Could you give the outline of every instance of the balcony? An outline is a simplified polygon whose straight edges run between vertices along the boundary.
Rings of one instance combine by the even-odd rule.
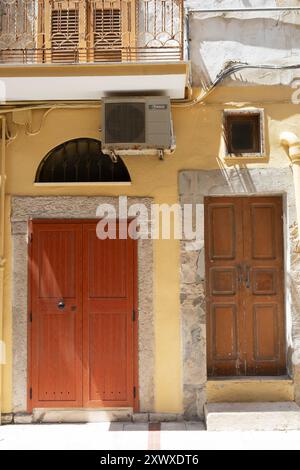
[[[184,99],[188,78],[188,64],[183,61],[183,0],[76,0],[0,0],[0,103],[70,100],[83,101],[98,100],[108,94],[160,94],[169,96],[174,99]]]
[[[53,64],[108,63],[171,62],[183,60],[183,0],[80,0],[76,1],[66,0],[0,0],[0,63],[13,65],[28,64]]]

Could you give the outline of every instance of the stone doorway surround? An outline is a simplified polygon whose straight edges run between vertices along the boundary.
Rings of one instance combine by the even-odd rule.
[[[201,234],[201,240],[197,242],[191,242],[185,239],[181,239],[181,274],[180,289],[183,360],[183,399],[184,413],[188,418],[203,417],[203,409],[207,400],[206,339],[205,271],[204,230],[204,196],[247,195],[282,195],[284,204],[285,268],[287,357],[288,371],[294,382],[294,391],[296,403],[300,403],[300,254],[296,250],[298,232],[297,227],[297,217],[295,203],[295,194],[292,171],[290,167],[280,168],[258,168],[252,169],[235,167],[206,171],[202,170],[180,171],[179,176],[179,196],[181,205],[186,204],[199,204],[200,210]]]
[[[36,197],[26,196],[13,196],[11,202],[11,222],[13,253],[13,353],[13,413],[27,413],[27,366],[28,354],[27,336],[28,306],[28,223],[30,219],[45,218],[50,219],[69,218],[67,219],[96,218],[96,210],[99,204],[113,204],[118,214],[118,197],[52,196],[40,196]],[[153,247],[152,240],[140,240],[138,242],[138,294],[139,316],[138,338],[139,384],[140,412],[145,413],[154,411],[154,334],[153,291]],[[128,198],[128,208],[134,204],[143,204],[150,210],[151,198],[143,197],[136,198]],[[121,414],[128,416],[127,408]]]

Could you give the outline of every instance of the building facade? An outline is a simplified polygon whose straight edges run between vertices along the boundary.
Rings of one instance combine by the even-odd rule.
[[[172,0],[142,1],[22,1],[0,2],[1,147],[0,344],[0,398],[2,422],[135,419],[146,420],[203,419],[205,404],[235,402],[281,402],[300,403],[300,259],[298,225],[300,221],[300,108],[299,9],[286,7],[284,1],[253,2],[246,12],[242,1],[205,2]],[[144,96],[170,98],[173,139],[169,150],[107,152],[103,146],[107,124],[103,115],[104,97],[140,99]],[[147,210],[139,219],[146,228],[154,204],[191,210],[193,226],[198,230],[196,239],[186,236],[141,236],[133,239],[100,240],[95,236],[100,207],[115,207],[119,227],[126,225],[120,214],[120,196],[127,197],[127,207],[132,217],[140,204]],[[128,122],[136,126],[133,115],[128,115]]]

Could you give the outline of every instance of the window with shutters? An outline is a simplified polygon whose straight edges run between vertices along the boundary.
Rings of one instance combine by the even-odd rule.
[[[119,62],[125,59],[124,50],[135,42],[135,0],[119,0],[105,1],[54,1],[46,4],[46,9],[43,9],[44,16],[45,44],[45,62],[60,63],[99,62]]]

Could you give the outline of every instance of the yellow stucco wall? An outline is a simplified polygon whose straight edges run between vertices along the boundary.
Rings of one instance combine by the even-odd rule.
[[[286,152],[280,145],[279,136],[281,132],[287,130],[299,133],[300,105],[292,105],[291,100],[292,89],[283,87],[253,87],[242,88],[226,87],[217,89],[204,104],[191,107],[173,107],[173,115],[177,146],[175,154],[160,162],[156,156],[129,156],[124,158],[132,179],[132,186],[90,186],[46,187],[34,186],[33,182],[38,165],[47,152],[57,145],[72,138],[85,137],[99,138],[100,114],[99,109],[63,110],[54,110],[47,117],[39,133],[34,136],[25,135],[23,126],[9,126],[12,133],[18,132],[17,138],[7,147],[6,256],[8,262],[6,270],[5,287],[4,335],[7,353],[7,362],[3,369],[3,395],[2,412],[9,412],[11,408],[12,383],[11,304],[11,267],[10,218],[9,195],[105,195],[152,196],[157,203],[174,203],[178,201],[178,171],[189,169],[211,169],[218,168],[223,165],[219,158],[222,129],[222,112],[224,108],[247,106],[261,107],[265,108],[266,122],[266,146],[268,159],[260,165],[277,167],[290,165]],[[182,412],[181,349],[179,299],[179,242],[156,240],[154,244],[154,298],[155,320],[155,399],[156,412]],[[39,128],[43,112],[34,112],[34,130]]]

